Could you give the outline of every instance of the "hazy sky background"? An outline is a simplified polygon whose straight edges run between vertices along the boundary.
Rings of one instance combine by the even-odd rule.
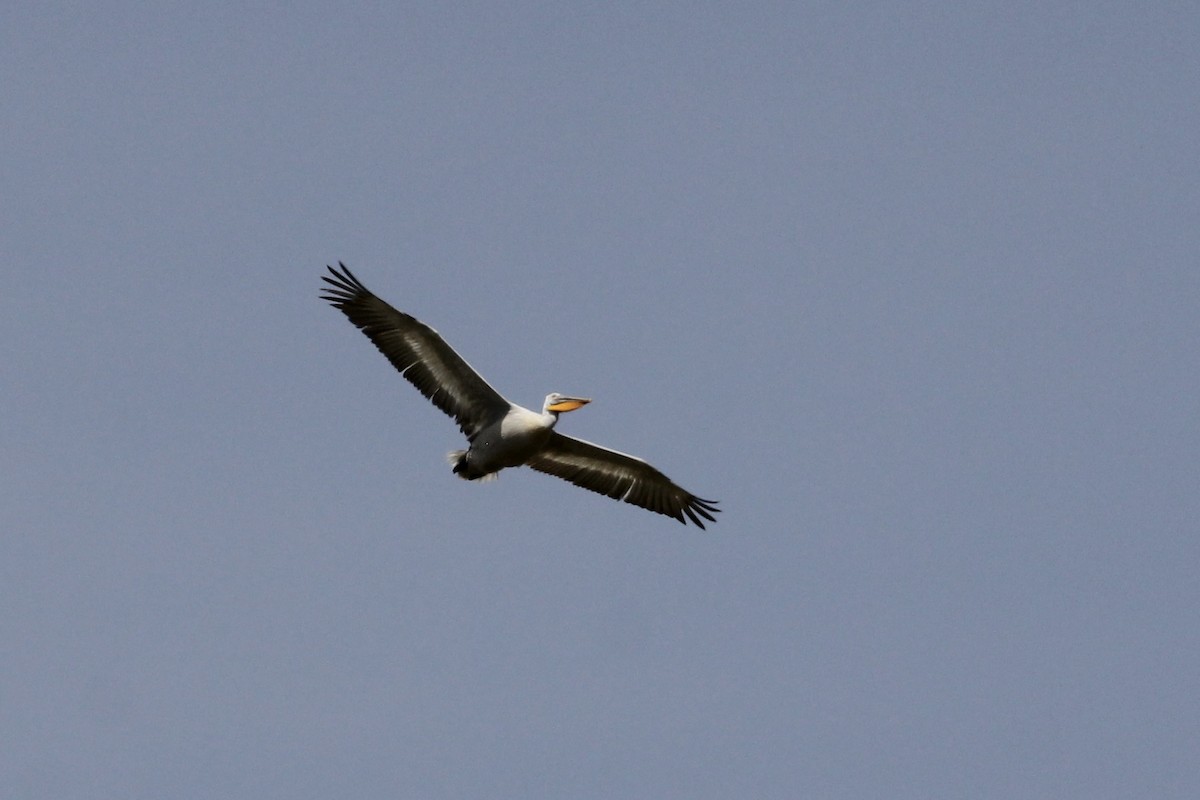
[[[0,10],[4,286],[0,509],[0,793],[3,798],[1196,798],[1200,792],[1200,18],[1193,3],[608,3],[68,4],[15,2]],[[342,259],[381,297],[433,325],[504,394],[529,406],[554,389],[596,399],[561,422],[563,431],[641,455],[726,511],[707,533],[521,469],[483,486],[452,478],[443,454],[463,443],[454,425],[417,394],[343,317],[317,300],[324,265]]]

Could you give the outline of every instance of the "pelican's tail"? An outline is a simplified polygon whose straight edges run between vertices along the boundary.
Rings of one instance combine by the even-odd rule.
[[[448,452],[446,458],[448,463],[452,465],[453,473],[465,479],[469,479],[465,472],[468,466],[467,455],[468,450],[455,450]]]
[[[484,473],[479,473],[472,469],[468,456],[468,450],[457,450],[447,453],[447,461],[452,465],[453,473],[466,480],[476,480],[489,481],[498,478],[498,472]]]

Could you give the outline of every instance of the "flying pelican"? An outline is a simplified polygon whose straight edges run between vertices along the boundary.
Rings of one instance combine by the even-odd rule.
[[[703,519],[715,522],[716,502],[696,497],[668,479],[663,473],[641,459],[558,433],[554,428],[560,414],[578,409],[591,401],[586,398],[550,393],[540,414],[507,401],[478,374],[432,328],[393,307],[370,292],[341,261],[340,271],[327,267],[332,277],[322,276],[333,288],[324,288],[322,298],[343,312],[374,344],[401,374],[438,408],[455,419],[469,442],[469,448],[448,454],[455,474],[467,480],[492,479],[501,469],[523,465],[563,479],[581,487],[665,515],[686,524],[685,516],[703,530]]]

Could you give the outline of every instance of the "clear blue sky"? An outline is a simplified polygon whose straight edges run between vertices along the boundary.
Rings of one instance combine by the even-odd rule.
[[[1200,795],[1200,17],[1189,3],[608,3],[68,4],[15,2],[0,10],[4,291],[0,444],[0,798],[135,798],[1194,798]],[[482,487],[454,479],[442,458],[463,439],[339,314],[316,299],[324,265],[342,259],[381,297],[437,327],[502,393],[528,406],[555,389],[596,399],[562,421],[564,431],[643,456],[726,511],[707,533],[520,469]]]

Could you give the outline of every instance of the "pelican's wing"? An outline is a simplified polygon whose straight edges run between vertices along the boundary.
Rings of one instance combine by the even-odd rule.
[[[333,277],[323,276],[323,280],[333,287],[324,289],[323,299],[342,311],[354,325],[360,328],[401,374],[440,409],[455,419],[463,433],[470,437],[510,408],[510,404],[467,364],[441,337],[435,330],[407,314],[400,312],[368,290],[340,261],[340,271],[328,268]]]
[[[715,522],[716,502],[699,498],[670,481],[665,475],[643,460],[553,431],[545,447],[525,464],[531,468],[566,480],[580,487],[666,515],[686,524],[685,516],[702,529],[704,524],[700,517]]]

